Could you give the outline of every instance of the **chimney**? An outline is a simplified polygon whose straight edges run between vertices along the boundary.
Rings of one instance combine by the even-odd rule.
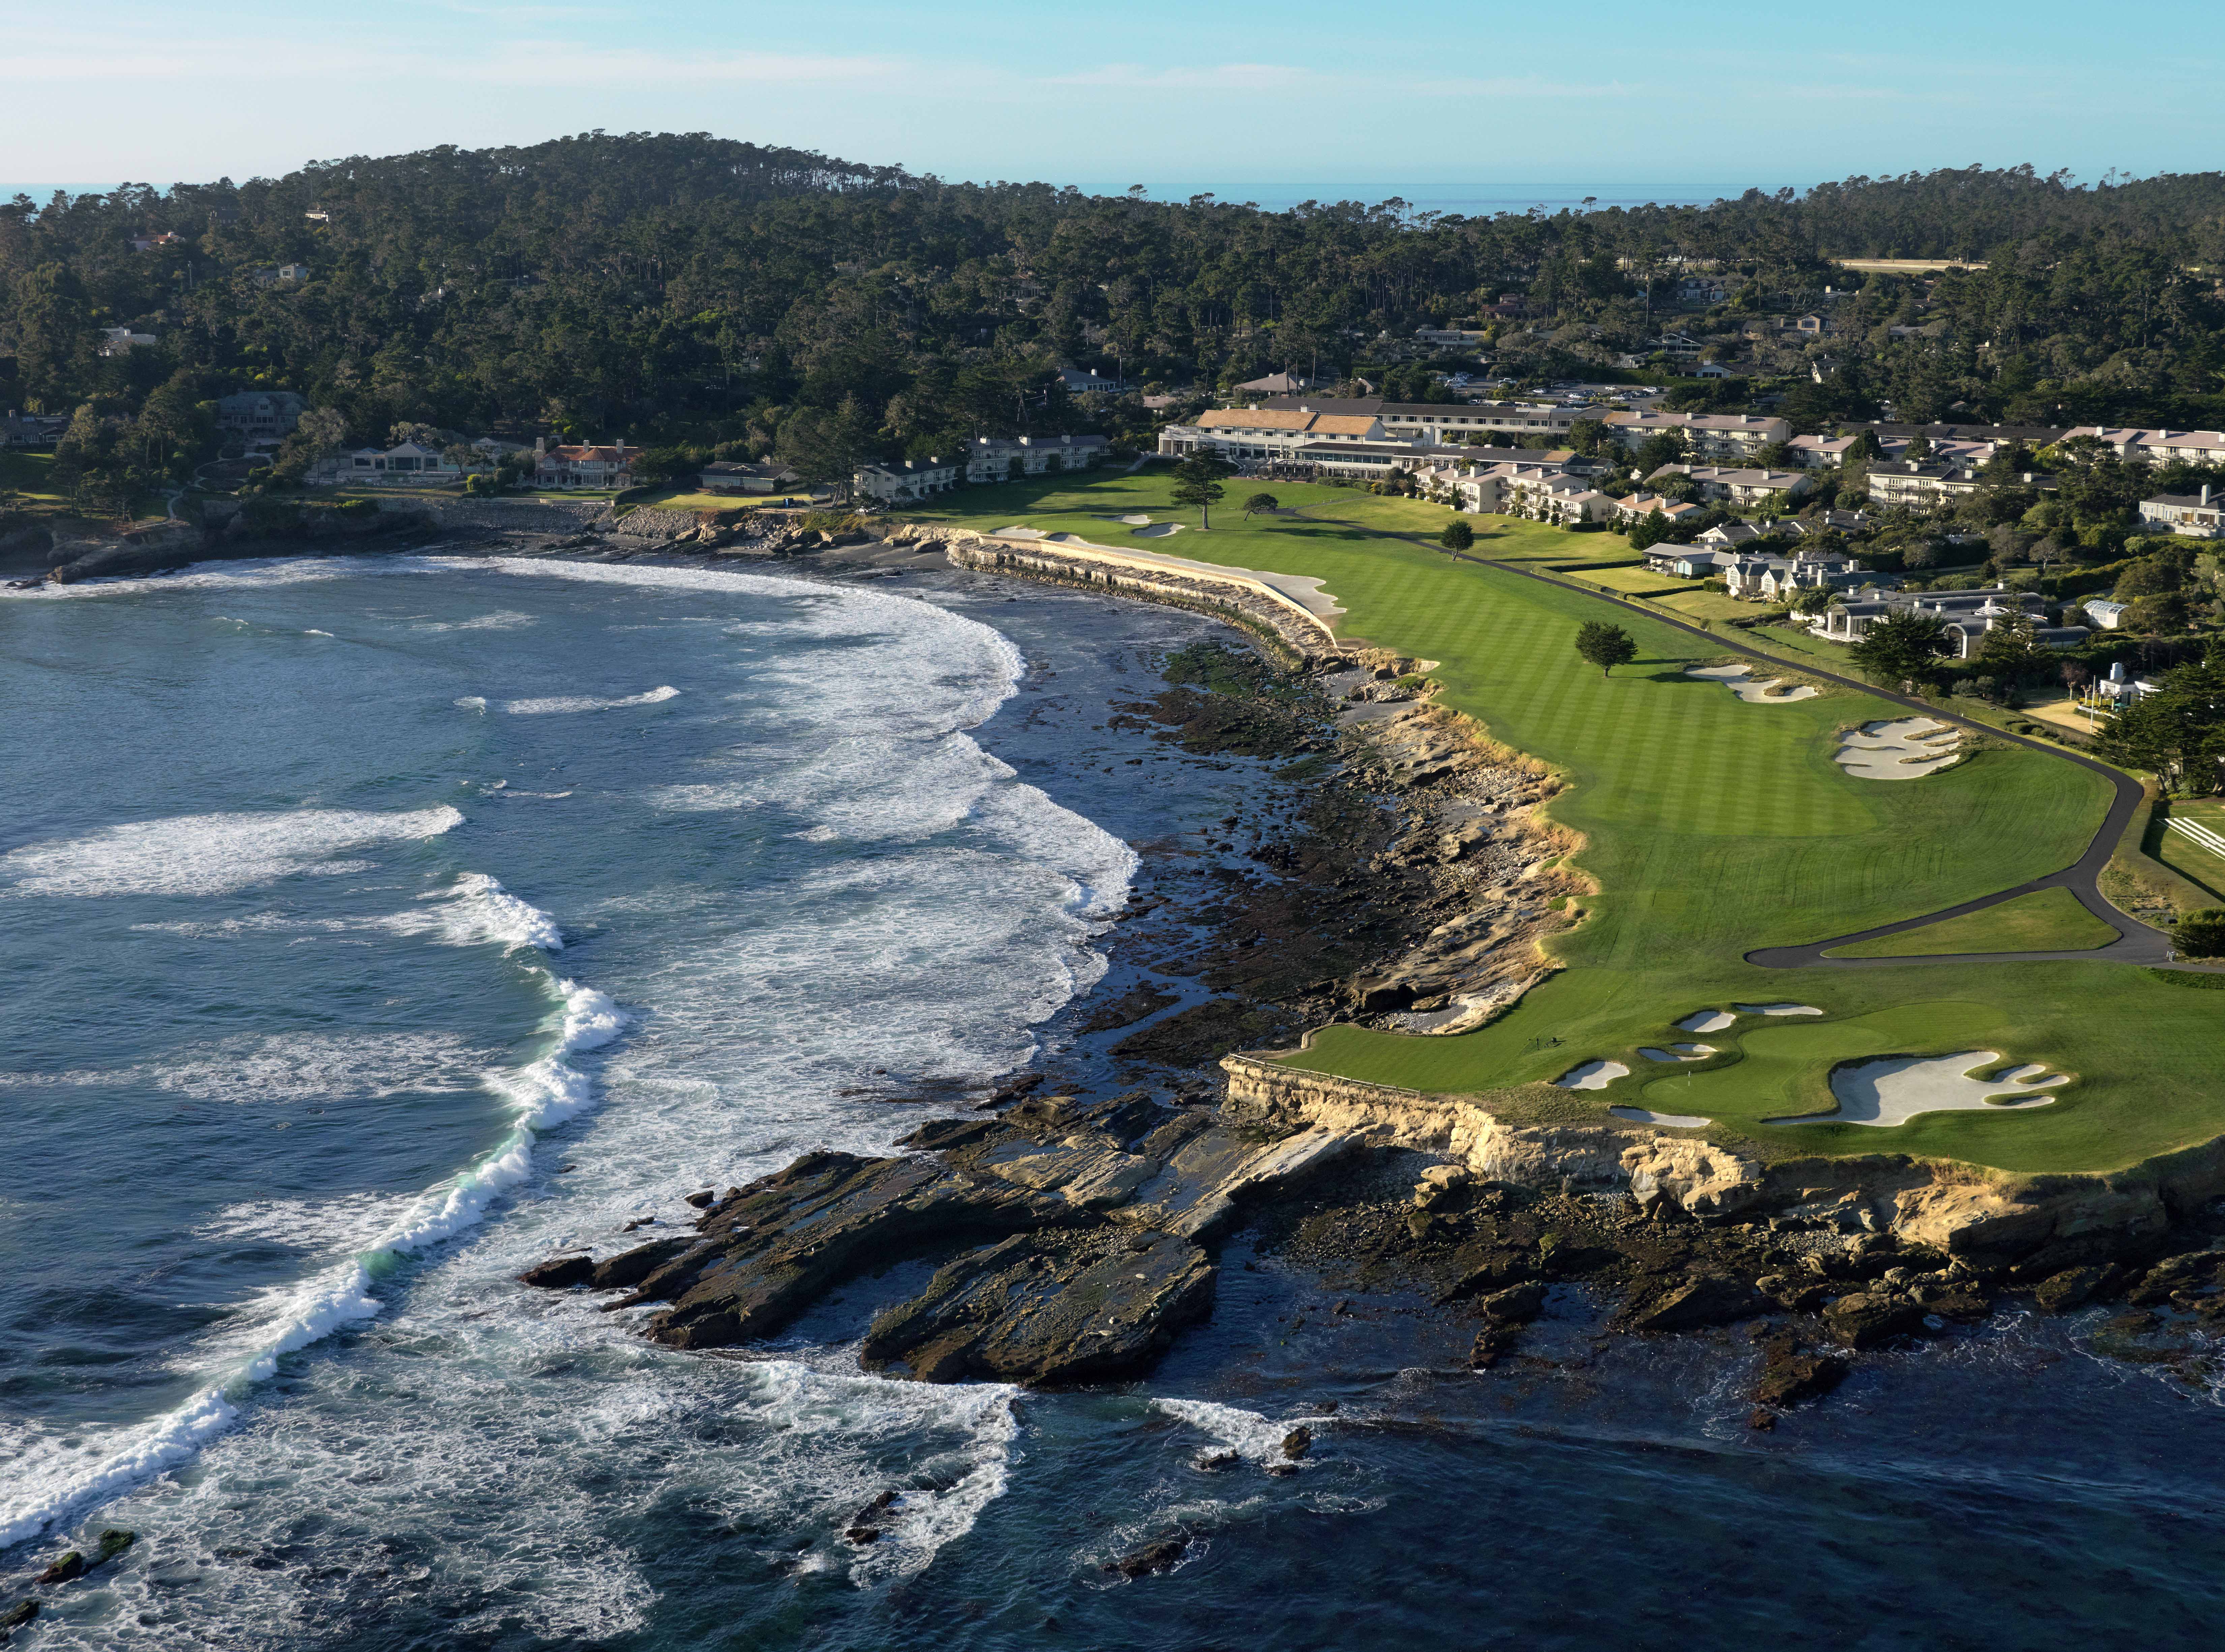
[[[626,443],[624,438],[620,437],[616,441],[615,447],[618,454],[622,459],[626,450]]]
[[[2211,502],[2211,485],[2205,483],[2201,486],[2199,497],[2200,504],[2206,508]]]
[[[536,436],[535,445],[535,451],[537,455],[545,454],[547,450],[547,441],[545,436]]]

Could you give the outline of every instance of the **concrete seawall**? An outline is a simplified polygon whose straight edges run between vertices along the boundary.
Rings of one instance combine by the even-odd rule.
[[[1224,575],[1169,567],[1151,559],[1080,542],[1051,543],[956,531],[907,527],[891,536],[892,543],[941,543],[953,564],[970,569],[1094,589],[1211,613],[1239,625],[1305,663],[1341,658],[1347,651],[1328,624],[1290,595],[1258,579],[1233,570]]]

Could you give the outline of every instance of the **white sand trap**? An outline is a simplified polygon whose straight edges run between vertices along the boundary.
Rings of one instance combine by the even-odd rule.
[[[1186,524],[1160,524],[1135,528],[1134,532],[1135,537],[1168,537],[1183,531]]]
[[[1786,703],[1816,696],[1819,690],[1812,685],[1800,684],[1780,693],[1770,692],[1787,679],[1774,677],[1759,681],[1749,681],[1752,667],[1742,664],[1687,668],[1686,675],[1720,682],[1746,703]]]
[[[1734,1007],[1740,1014],[1759,1014],[1770,1016],[1821,1015],[1826,1012],[1818,1007],[1790,1002],[1778,1002],[1767,1004],[1738,1004]]]
[[[1151,524],[1152,518],[1148,514],[1135,513],[1120,516],[1118,519],[1126,524],[1132,526],[1140,526]]]
[[[1552,1082],[1558,1087],[1572,1090],[1602,1090],[1616,1079],[1627,1076],[1630,1070],[1620,1063],[1605,1060],[1594,1060],[1579,1064]]]
[[[1722,1031],[1734,1024],[1737,1016],[1728,1012],[1715,1009],[1705,1009],[1688,1016],[1676,1024],[1680,1030],[1696,1032],[1708,1032]]]
[[[1696,1043],[1677,1043],[1667,1048],[1648,1046],[1641,1048],[1639,1053],[1649,1060],[1658,1062],[1689,1062],[1702,1060],[1716,1052],[1715,1047]]]
[[[1695,1128],[1705,1127],[1712,1121],[1708,1117],[1656,1113],[1634,1107],[1613,1106],[1607,1109],[1611,1115],[1630,1121],[1671,1128]]]
[[[1936,1111],[2034,1108],[2051,1104],[2055,1097],[2029,1093],[2068,1084],[2071,1077],[2039,1064],[2024,1065],[1985,1080],[1972,1076],[1978,1069],[1994,1066],[2004,1058],[1996,1052],[1974,1051],[1934,1058],[1891,1058],[1834,1071],[1830,1084],[1839,1104],[1834,1112],[1768,1121],[1774,1125],[1826,1121],[1884,1127],[1898,1125],[1920,1114]]]
[[[1853,776],[1876,780],[1909,780],[1921,778],[1946,766],[1958,754],[1962,732],[1953,727],[1926,716],[1867,723],[1847,734],[1835,759]]]

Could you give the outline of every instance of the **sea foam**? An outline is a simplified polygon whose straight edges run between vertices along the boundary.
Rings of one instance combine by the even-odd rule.
[[[446,805],[422,810],[388,812],[311,809],[269,813],[226,813],[166,818],[115,825],[79,838],[32,843],[0,856],[0,883],[23,895],[95,896],[223,893],[294,874],[324,870],[356,869],[361,862],[329,863],[335,852],[385,842],[422,840],[440,836],[464,823],[462,814]]]
[[[562,696],[518,699],[504,702],[502,708],[506,714],[523,715],[546,715],[599,711],[659,703],[677,697],[681,690],[671,685],[664,685],[637,694],[623,697]]]

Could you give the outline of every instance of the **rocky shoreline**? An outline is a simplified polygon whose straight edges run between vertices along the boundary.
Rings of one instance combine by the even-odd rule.
[[[476,523],[362,524],[329,549],[419,548],[426,538],[510,554],[785,564],[839,579],[873,579],[948,564],[1215,613],[1248,634],[1249,645],[1182,650],[1157,693],[1113,707],[1114,721],[1193,752],[1270,760],[1301,800],[1281,819],[1220,823],[1240,864],[1211,873],[1196,911],[1168,914],[1133,900],[1112,941],[1169,949],[1155,977],[1076,1008],[1080,1030],[1108,1035],[1123,1083],[1100,1095],[1053,1070],[1018,1076],[987,1100],[986,1116],[929,1122],[886,1159],[815,1153],[746,1187],[700,1192],[692,1235],[553,1258],[523,1276],[534,1286],[618,1293],[605,1306],[648,1309],[646,1333],[678,1348],[738,1349],[776,1333],[846,1282],[900,1261],[934,1266],[930,1278],[877,1316],[859,1350],[867,1367],[922,1382],[988,1378],[1058,1385],[1144,1375],[1182,1328],[1211,1312],[1219,1251],[1233,1234],[1343,1291],[1417,1299],[1467,1337],[1474,1366],[1523,1359],[1524,1328],[1566,1289],[1614,1304],[1612,1328],[1645,1337],[1747,1324],[1762,1348],[1753,1422],[1829,1391],[1866,1352],[1980,1322],[2002,1298],[2025,1294],[2052,1312],[2121,1300],[2095,1350],[2203,1381],[2205,1334],[2225,1317],[2225,1152],[2203,1147],[2124,1176],[2016,1179],[1893,1155],[1760,1165],[1699,1137],[1609,1121],[1544,1085],[1488,1098],[1425,1096],[1315,1075],[1253,1057],[1338,1019],[1422,1034],[1461,1031],[1500,1013],[1550,968],[1537,943],[1581,918],[1589,886],[1563,862],[1577,844],[1533,811],[1558,788],[1553,774],[1435,704],[1428,663],[1378,649],[1321,646],[1271,611],[1208,581],[1109,579],[1043,546],[983,555],[973,536],[903,527],[884,537],[663,522],[638,536],[601,518],[549,531]],[[210,553],[200,529],[193,545],[114,546],[57,579],[142,571]],[[218,554],[268,555],[274,547],[241,531]]]
[[[1274,825],[1226,820],[1220,849],[1258,840],[1192,920],[1208,937],[1172,964],[1210,994],[1181,1010],[1148,982],[1081,1010],[1087,1031],[1138,1030],[1112,1046],[1129,1087],[1093,1095],[1051,1071],[1026,1075],[984,1102],[986,1116],[929,1122],[884,1159],[815,1153],[748,1186],[700,1193],[694,1232],[616,1254],[557,1256],[523,1276],[532,1285],[624,1292],[605,1306],[650,1309],[644,1332],[674,1347],[738,1349],[776,1333],[839,1286],[902,1261],[934,1265],[931,1278],[882,1308],[860,1342],[860,1363],[898,1378],[1069,1385],[1145,1376],[1183,1327],[1211,1313],[1219,1252],[1233,1236],[1341,1291],[1464,1325],[1473,1368],[1524,1361],[1525,1329],[1561,1290],[1612,1303],[1611,1331],[1645,1337],[1746,1325],[1763,1356],[1750,1392],[1755,1428],[1831,1390],[1865,1355],[1978,1325],[2003,1298],[2027,1295],[2050,1312],[2126,1301],[2097,1349],[2203,1382],[2207,1331],[2225,1321],[2225,1213],[2206,1160],[2176,1189],[2074,1178],[2028,1182],[1892,1156],[1760,1166],[1697,1137],[1619,1124],[1538,1085],[1505,1107],[1333,1080],[1247,1055],[1337,1019],[1422,1033],[1463,1030],[1499,1013],[1550,968],[1537,942],[1581,917],[1588,886],[1561,863],[1575,844],[1532,811],[1557,788],[1553,776],[1435,705],[1427,663],[1369,648],[1302,657],[1260,645],[1187,650],[1169,660],[1165,689],[1115,714],[1189,751],[1269,758],[1304,784],[1305,804]],[[903,564],[904,545],[841,555],[853,570]],[[1099,585],[1004,562],[993,572]],[[1193,606],[1183,592],[1129,594]]]

